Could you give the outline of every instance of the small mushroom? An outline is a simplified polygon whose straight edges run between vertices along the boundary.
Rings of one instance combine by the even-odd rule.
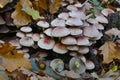
[[[82,4],[78,2],[79,3],[74,4],[74,6],[80,8],[84,6]]]
[[[64,54],[68,52],[67,48],[68,47],[60,43],[56,43],[53,49],[53,51],[59,54]]]
[[[101,11],[101,12],[104,16],[108,16],[110,14],[114,13],[114,11],[112,9],[106,8]]]
[[[92,18],[88,18],[90,19],[87,19],[87,23],[88,22],[92,24],[98,24],[98,21]]]
[[[11,40],[8,42],[14,46],[16,46],[16,49],[20,49],[21,47],[20,42],[19,44],[19,39],[15,39]]]
[[[34,45],[34,42],[32,38],[28,37],[24,37],[20,39],[20,44],[23,46],[30,47]]]
[[[40,20],[40,21],[37,22],[37,26],[41,27],[42,28],[48,28],[49,27],[49,23],[45,21]]]
[[[95,38],[93,37],[98,37],[99,33],[98,29],[94,26],[86,26],[85,28],[84,26],[83,33],[84,35],[88,37]]]
[[[34,33],[32,36],[32,38],[34,41],[38,41],[40,39],[40,35],[38,33]]]
[[[77,40],[77,45],[85,46],[86,45],[90,44],[88,37],[86,37],[82,36],[84,37],[79,37]]]
[[[97,15],[95,19],[97,21],[101,23],[108,23],[108,22],[107,18],[100,14],[101,15]]]
[[[104,30],[104,26],[101,24],[96,24],[92,25],[94,26],[99,30]]]
[[[71,27],[70,29],[69,27],[70,33],[71,35],[76,36],[80,36],[78,35],[82,34],[83,30],[82,32],[82,29],[75,27]]]
[[[71,51],[78,51],[79,49],[80,48],[76,45],[71,45],[67,46],[67,49]]]
[[[86,60],[85,56],[81,55],[79,57],[85,64]]]
[[[33,33],[26,33],[25,36],[27,37],[31,37],[32,39]]]
[[[60,18],[57,18],[55,19],[51,22],[51,24],[54,28],[56,26],[65,27],[65,20]]]
[[[68,37],[65,37],[61,39],[61,43],[67,45],[73,45],[77,44],[77,42],[76,38],[71,36],[66,36]]]
[[[81,48],[80,46],[78,52],[82,54],[87,54],[89,51],[89,47],[85,46],[81,46]]]
[[[73,70],[69,71],[66,71],[65,73],[67,77],[75,79],[78,78],[82,77],[81,76],[73,71]]]
[[[77,11],[78,10],[76,6],[72,5],[68,5],[67,8],[68,10],[73,11]]]
[[[86,69],[91,70],[95,68],[95,65],[92,61],[88,60],[85,62]]]
[[[69,18],[69,14],[65,12],[63,12],[59,14],[58,17],[59,18],[66,20]]]
[[[49,29],[44,30],[44,33],[48,36],[52,37],[52,30],[54,29],[51,28],[47,28]]]
[[[53,29],[52,32],[52,36],[57,37],[62,37],[66,36],[70,34],[70,30],[68,28],[62,27],[57,27]]]
[[[71,51],[73,52],[70,51],[69,55],[74,57],[77,56],[77,52]]]
[[[17,32],[16,35],[17,37],[21,38],[25,37],[25,34],[22,32]]]
[[[6,26],[2,26],[1,28],[0,26],[0,33],[7,33],[11,30]]]
[[[81,59],[77,58],[78,57],[75,57],[71,58],[71,59],[69,63],[69,67],[71,71],[72,70],[76,73],[81,74],[85,72],[86,68],[84,64]]]
[[[74,26],[82,26],[83,24],[82,20],[79,18],[68,18],[68,20],[66,22],[67,25]]]
[[[27,33],[32,31],[32,28],[28,26],[24,26],[20,28],[21,31]]]
[[[45,38],[41,38],[37,43],[40,48],[44,49],[49,50],[53,48],[55,44],[55,41],[52,39],[48,37],[43,37]]]
[[[70,14],[69,15],[72,17],[80,18],[81,20],[85,20],[86,18],[86,16],[84,12],[80,11],[72,11],[68,13]]]
[[[64,67],[64,62],[60,59],[54,59],[50,62],[50,66],[53,70],[54,71],[58,73],[61,73],[59,72],[63,71]]]

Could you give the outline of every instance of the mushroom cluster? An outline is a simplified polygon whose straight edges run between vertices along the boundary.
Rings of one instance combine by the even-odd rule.
[[[103,29],[104,31],[104,25],[102,24],[107,24],[108,22],[107,18],[106,18],[109,14],[114,13],[114,11],[110,9],[104,9],[100,12],[93,8],[96,8],[90,3],[86,1],[82,4],[78,2],[67,5],[62,5],[67,8],[66,9],[66,10],[58,14],[53,20],[49,22],[45,19],[39,20],[36,24],[36,26],[42,31],[39,33],[32,33],[32,28],[29,26],[25,26],[21,27],[19,32],[16,33],[16,36],[20,38],[18,40],[19,44],[15,45],[19,48],[21,46],[29,47],[33,46],[32,47],[36,44],[40,49],[45,50],[45,51],[50,50],[55,53],[60,55],[68,54],[71,56],[73,56],[69,62],[69,68],[70,72],[75,72],[73,73],[77,76],[73,78],[77,78],[80,76],[77,74],[81,74],[84,73],[86,69],[89,70],[91,70],[95,68],[95,66],[92,60],[87,60],[85,56],[84,55],[88,53],[89,53],[90,50],[89,47],[97,42],[95,41],[98,40],[103,36],[102,31]],[[54,72],[55,72],[60,75],[61,75],[61,73],[64,69],[64,62],[60,59],[53,59],[50,64],[50,66]],[[67,72],[67,76],[69,71],[64,72],[64,77],[65,76]],[[93,10],[94,12],[94,13],[92,12]],[[70,73],[69,75],[71,75]]]

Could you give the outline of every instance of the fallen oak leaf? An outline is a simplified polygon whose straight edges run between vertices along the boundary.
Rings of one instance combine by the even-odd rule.
[[[62,5],[62,0],[53,0],[53,1],[50,5],[49,12],[52,14],[56,13]]]
[[[20,3],[17,3],[16,7],[15,5],[15,10],[12,14],[11,16],[13,19],[13,23],[19,28],[21,26],[26,25],[31,22],[31,16],[30,16],[26,13],[23,11],[22,12],[22,7]]]
[[[31,65],[29,61],[29,59],[22,57],[25,55],[22,53],[18,53],[17,49],[16,51],[15,48],[9,43],[4,43],[3,46],[0,47],[0,58],[1,62],[0,60],[2,66],[6,69],[7,69],[7,71],[11,72],[19,68],[20,67],[25,67],[27,69],[31,69]],[[6,49],[7,47],[7,51],[5,51]]]
[[[113,42],[111,41],[107,41],[98,49],[102,51],[101,52],[100,54],[103,54],[103,63],[108,63],[112,62],[115,57],[116,49],[117,45]]]

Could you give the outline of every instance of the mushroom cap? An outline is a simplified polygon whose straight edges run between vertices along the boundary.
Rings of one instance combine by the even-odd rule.
[[[32,37],[33,35],[33,33],[26,33],[25,36],[28,37]]]
[[[67,77],[75,79],[78,78],[82,77],[81,76],[73,71],[73,70],[69,71],[66,71],[65,73]]]
[[[96,24],[92,25],[94,26],[99,30],[104,30],[104,26],[101,24]]]
[[[81,55],[79,57],[85,64],[86,60],[85,56]]]
[[[2,26],[1,28],[0,26],[0,33],[7,33],[11,30],[6,26]]]
[[[55,19],[51,22],[51,24],[54,28],[56,26],[65,27],[65,20],[60,18],[57,18]]]
[[[95,19],[97,21],[101,23],[108,23],[108,22],[107,18],[102,15],[97,15]]]
[[[43,37],[45,38],[41,38],[38,42],[39,43],[37,43],[40,48],[44,49],[49,50],[53,48],[55,44],[55,41],[52,39],[48,37]]]
[[[62,20],[67,20],[69,18],[69,14],[65,12],[63,12],[59,14],[58,17],[59,18],[64,19]]]
[[[24,37],[20,39],[20,44],[23,46],[30,47],[34,45],[34,42],[32,38],[30,37]]]
[[[16,35],[17,37],[21,38],[25,37],[25,34],[22,32],[17,32]]]
[[[70,14],[69,15],[72,17],[81,18],[79,19],[85,20],[86,18],[86,16],[84,12],[80,11],[72,11],[68,13]]]
[[[71,51],[70,51],[69,55],[74,57],[77,56],[77,52]]]
[[[14,46],[16,46],[16,49],[20,49],[21,47],[20,42],[19,44],[19,39],[15,39],[11,40],[8,42]]]
[[[61,39],[61,43],[67,45],[73,45],[77,44],[77,41],[75,37],[71,36],[66,36],[68,37],[65,37]]]
[[[71,71],[72,70],[76,73],[80,74],[84,73],[86,69],[84,63],[83,64],[82,60],[78,59],[80,58],[74,57],[72,58],[71,59],[69,63],[69,67]]]
[[[82,20],[79,18],[68,18],[68,20],[66,22],[67,25],[74,26],[82,26],[83,24]]]
[[[86,69],[90,70],[95,68],[95,65],[92,61],[88,60],[85,62]]]
[[[85,36],[95,38],[93,37],[98,37],[99,33],[98,29],[94,26],[86,26],[85,28],[84,26],[83,33]]]
[[[63,71],[64,67],[64,62],[60,59],[54,59],[50,62],[50,66],[53,70],[54,71],[59,73],[59,72]]]
[[[82,54],[87,54],[89,51],[89,47],[85,46],[81,46],[81,48],[80,46],[78,52]]]
[[[48,28],[49,27],[49,23],[45,21],[40,20],[40,21],[37,22],[37,26],[44,28]]]
[[[79,37],[77,40],[77,45],[85,46],[89,44],[90,44],[88,37],[86,37],[82,36],[84,37]]]
[[[88,22],[92,24],[98,24],[98,21],[92,18],[88,18],[90,19],[87,19],[87,23]]]
[[[71,51],[78,51],[79,50],[79,46],[75,45],[71,45],[67,46],[67,49]]]
[[[34,33],[32,36],[32,38],[34,41],[38,41],[40,39],[40,35],[38,33]]]
[[[101,11],[101,12],[104,16],[108,16],[110,14],[114,13],[114,11],[112,9],[106,8]]]
[[[49,29],[44,30],[44,32],[46,35],[51,37],[52,35],[52,30],[54,29],[51,28],[47,28]]]
[[[23,32],[26,32],[27,33],[32,31],[32,28],[29,26],[24,26],[19,29]]]
[[[73,11],[77,11],[78,10],[76,6],[72,5],[68,5],[67,8],[68,10]]]
[[[80,8],[84,6],[82,4],[78,2],[79,3],[74,4],[74,6]]]
[[[68,47],[60,43],[56,43],[53,49],[53,51],[59,54],[64,54],[68,52],[67,48]]]
[[[78,35],[82,34],[83,31],[81,31],[83,30],[77,27],[71,27],[73,28],[69,28],[70,32],[70,34],[74,36],[78,36]]]
[[[70,30],[68,28],[62,27],[57,27],[53,29],[52,32],[52,36],[57,37],[62,37],[66,36],[70,34]]]

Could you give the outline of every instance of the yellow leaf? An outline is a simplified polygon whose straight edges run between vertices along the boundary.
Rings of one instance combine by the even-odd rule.
[[[50,5],[50,6],[49,10],[51,14],[53,14],[57,12],[62,5],[62,0],[53,0],[53,1]]]
[[[114,48],[118,46],[117,45],[111,41],[107,41],[98,49],[102,51],[101,52],[100,54],[103,54],[103,63],[109,63],[114,60],[112,59],[115,58],[116,48]]]

